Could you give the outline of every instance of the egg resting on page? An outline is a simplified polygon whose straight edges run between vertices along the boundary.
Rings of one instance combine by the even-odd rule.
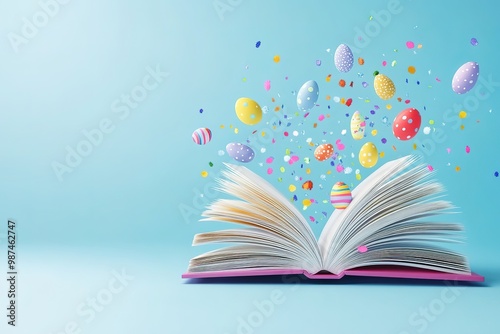
[[[331,190],[330,197],[330,201],[334,208],[343,210],[351,203],[352,199],[352,195],[349,186],[342,182],[338,182],[334,184]]]

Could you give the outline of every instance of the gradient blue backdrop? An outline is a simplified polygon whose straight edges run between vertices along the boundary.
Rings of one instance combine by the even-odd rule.
[[[220,226],[197,224],[202,205],[214,197],[209,186],[228,155],[218,156],[228,141],[249,139],[254,128],[241,125],[234,114],[234,100],[247,95],[272,108],[271,97],[278,98],[290,114],[295,112],[293,92],[311,78],[320,83],[320,112],[332,114],[330,130],[338,134],[345,124],[346,107],[331,102],[329,111],[324,97],[346,94],[337,87],[339,76],[333,65],[332,54],[339,43],[356,44],[356,29],[365,30],[378,21],[372,15],[393,6],[394,1],[211,1],[70,1],[56,6],[52,0],[23,1],[0,4],[0,46],[2,58],[0,81],[0,227],[1,267],[6,271],[6,219],[18,221],[18,327],[6,326],[6,280],[0,280],[0,327],[9,333],[249,333],[297,332],[310,330],[349,333],[448,333],[493,332],[500,324],[498,317],[499,302],[498,193],[500,179],[493,174],[500,170],[498,129],[500,76],[497,53],[499,27],[495,5],[487,1],[398,1],[397,10],[354,55],[366,59],[364,67],[358,66],[344,78],[360,82],[358,71],[371,83],[373,70],[384,70],[398,86],[398,95],[412,99],[412,105],[422,110],[424,123],[432,119],[445,138],[437,141],[421,132],[415,139],[428,145],[417,151],[439,171],[437,175],[462,213],[457,219],[465,225],[468,243],[462,247],[474,270],[486,276],[486,284],[451,288],[442,282],[350,281],[338,284],[281,284],[279,280],[241,281],[236,284],[188,284],[180,278],[192,256],[210,248],[191,248],[193,234]],[[450,81],[458,66],[468,61],[479,61],[482,78],[491,84],[474,108],[453,107],[466,99],[451,92]],[[104,121],[111,128],[76,166],[58,178],[53,163],[64,163],[70,146],[74,150],[85,137],[84,132],[99,128]],[[394,110],[385,110],[385,104],[369,89],[360,96],[373,100],[366,106],[357,98],[361,91],[357,86],[355,104],[366,114],[375,103],[382,107],[375,118],[379,134],[371,139],[376,142],[392,133],[379,122],[383,114],[392,119],[403,104],[393,100]],[[162,72],[158,84],[133,110],[119,101],[123,94],[130,94],[155,68]],[[206,146],[197,146],[190,140],[191,132],[200,126],[214,129],[214,140]],[[370,173],[349,156],[361,147],[346,137],[346,165],[361,169],[363,178]],[[385,146],[386,160],[414,152],[413,143],[397,143],[397,152]],[[283,140],[275,146],[261,144],[279,160],[288,146]],[[84,312],[94,297],[102,301],[93,318]],[[117,274],[124,270],[129,277],[117,291]],[[276,177],[268,178],[286,194],[289,182],[278,182]],[[13,48],[13,33],[23,37],[23,28],[29,36]],[[265,168],[256,161],[248,166],[265,176]],[[382,68],[381,61],[397,59],[398,66]],[[408,39],[423,46],[409,51],[404,44]],[[263,81],[271,79],[273,87],[269,93],[263,89]],[[417,73],[411,77],[405,70],[408,65],[416,65]],[[274,294],[282,297],[271,308],[267,302]],[[320,233],[324,220],[311,225],[316,234]],[[26,20],[40,24],[36,30],[26,28]],[[466,109],[468,117],[460,121],[457,111]],[[265,117],[262,126],[274,116],[271,110]],[[282,56],[279,65],[272,61],[275,54]],[[328,73],[334,74],[329,85],[324,80]],[[353,171],[346,181],[356,184]],[[478,38],[478,46],[469,44],[472,37]],[[199,175],[204,169],[210,173],[207,179]],[[40,14],[44,6],[53,16]],[[465,145],[471,146],[471,154],[464,153]],[[238,135],[229,126],[239,127]],[[282,129],[273,135],[282,138]]]

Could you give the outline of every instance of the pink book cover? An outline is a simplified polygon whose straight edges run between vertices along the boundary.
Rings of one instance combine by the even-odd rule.
[[[347,270],[337,275],[328,273],[322,273],[312,274],[304,270],[300,269],[244,269],[221,271],[195,272],[186,272],[181,277],[186,279],[193,278],[219,278],[238,277],[261,276],[301,275],[311,279],[326,279],[333,280],[340,279],[345,276],[359,276],[370,277],[393,278],[418,279],[435,280],[446,280],[476,282],[484,282],[484,277],[476,273],[466,274],[457,274],[441,272],[431,270],[408,267],[400,266],[372,266]]]

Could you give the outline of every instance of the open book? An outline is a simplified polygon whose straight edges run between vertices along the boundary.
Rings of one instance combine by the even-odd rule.
[[[471,273],[466,257],[441,247],[443,243],[460,241],[462,228],[459,224],[435,221],[434,217],[448,213],[454,207],[451,203],[442,199],[443,187],[431,178],[434,173],[425,165],[419,164],[415,156],[407,156],[386,163],[361,182],[352,192],[352,201],[344,210],[335,210],[328,220],[318,240],[306,220],[290,201],[268,182],[245,167],[228,164],[219,183],[219,189],[237,199],[219,199],[204,211],[202,221],[216,221],[240,224],[246,227],[198,234],[194,237],[193,245],[212,243],[229,243],[233,245],[206,253],[191,259],[188,270],[182,277],[189,278],[302,274],[310,278],[340,279],[344,275],[484,281],[483,276]]]

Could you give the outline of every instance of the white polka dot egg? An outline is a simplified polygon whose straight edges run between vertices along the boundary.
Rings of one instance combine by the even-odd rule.
[[[226,150],[229,156],[238,162],[247,163],[253,160],[255,156],[255,153],[252,148],[251,148],[246,145],[239,143],[230,143],[226,145]]]
[[[336,67],[339,72],[348,72],[352,69],[353,65],[353,54],[350,48],[345,44],[340,44],[337,48],[334,55],[334,62]]]
[[[378,151],[376,145],[371,142],[366,142],[361,148],[359,152],[359,161],[362,166],[366,168],[370,168],[374,167],[377,163],[378,159]]]

